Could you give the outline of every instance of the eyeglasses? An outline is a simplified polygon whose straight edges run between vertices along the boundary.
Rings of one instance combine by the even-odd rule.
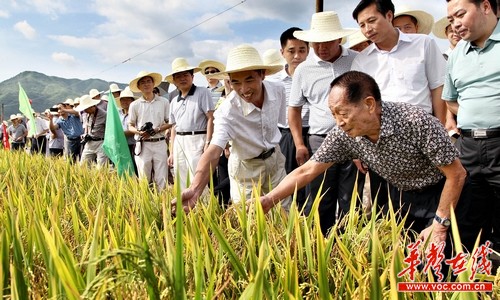
[[[207,70],[203,73],[207,75],[209,74],[212,74],[220,72],[220,71],[216,69],[214,70]]]

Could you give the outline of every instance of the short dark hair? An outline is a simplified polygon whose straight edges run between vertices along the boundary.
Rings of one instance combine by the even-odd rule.
[[[296,31],[302,31],[302,29],[297,27],[291,27],[283,32],[280,37],[280,39],[281,47],[284,48],[289,40],[299,40],[292,34]],[[302,41],[307,45],[308,47],[308,43],[307,41]]]
[[[494,12],[496,14],[498,6],[498,0],[488,0],[492,9]],[[469,0],[469,2],[474,3],[478,8],[483,1],[484,0]],[[452,0],[446,0],[446,2],[450,2]]]
[[[390,10],[394,13],[395,10],[394,5],[391,0],[361,0],[359,4],[357,5],[352,14],[353,18],[357,21],[358,17],[358,14],[369,6],[373,4],[375,4],[378,12],[385,16]]]
[[[348,102],[355,104],[360,102],[368,96],[372,96],[377,102],[381,100],[381,93],[379,88],[375,80],[369,75],[365,73],[357,71],[349,71],[336,78],[331,82],[330,87],[331,89],[335,87],[340,87],[345,89],[347,94],[347,98]]]

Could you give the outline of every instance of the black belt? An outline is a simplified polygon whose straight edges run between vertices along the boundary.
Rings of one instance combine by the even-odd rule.
[[[165,137],[162,137],[160,138],[147,139],[141,141],[148,142],[156,142],[160,141],[165,140]]]
[[[103,138],[91,138],[91,141],[102,141],[105,139]]]
[[[500,137],[500,128],[495,128],[493,129],[462,129],[461,132],[462,136],[467,137],[471,137],[477,139],[485,139],[489,138]]]
[[[73,141],[79,141],[82,139],[79,137],[73,138],[69,138],[69,137],[66,139]]]
[[[180,132],[176,132],[177,135],[182,135],[180,136],[187,135],[192,135],[205,134],[208,132],[205,130],[203,131],[194,131]]]
[[[265,160],[270,157],[271,157],[274,152],[275,152],[275,148],[271,148],[273,149],[270,149],[261,153],[259,156],[252,158],[255,159],[260,159]]]
[[[324,138],[326,138],[327,134],[307,134],[310,136],[316,136]]]

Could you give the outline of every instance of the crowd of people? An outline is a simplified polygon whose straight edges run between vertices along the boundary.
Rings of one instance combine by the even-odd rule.
[[[183,208],[188,212],[206,192],[209,182],[213,180],[216,193],[225,205],[250,200],[255,184],[262,190],[260,201],[266,212],[279,203],[288,212],[294,192],[297,205],[306,215],[312,212],[311,203],[319,192],[323,196],[318,209],[324,235],[350,209],[354,187],[361,196],[365,184],[369,183],[372,195],[380,211],[387,211],[389,201],[406,219],[406,226],[438,242],[450,240],[450,208],[455,209],[462,242],[470,251],[479,233],[482,241],[491,240],[495,249],[500,249],[500,94],[500,62],[495,53],[500,53],[499,7],[495,0],[449,0],[442,6],[446,16],[434,23],[434,18],[426,12],[405,7],[395,8],[391,0],[360,0],[352,14],[360,30],[343,28],[336,11],[313,13],[310,29],[289,28],[280,35],[281,51],[266,51],[262,57],[254,47],[244,44],[229,50],[226,63],[207,59],[194,66],[181,56],[172,61],[172,71],[164,77],[160,73],[141,71],[123,91],[115,84],[109,85],[119,107],[123,127],[135,165],[137,175],[161,190],[172,182],[168,174],[180,183]],[[107,99],[95,89],[75,100],[69,99],[44,113],[26,117],[35,119],[36,128],[29,137],[23,116],[11,115],[12,126],[4,122],[13,150],[24,149],[26,139],[31,139],[30,151],[61,156],[64,150],[70,160],[102,166],[109,162],[102,149],[106,122]],[[442,54],[435,41],[428,34],[432,31],[435,37],[449,40],[449,49]],[[158,87],[163,80],[175,85],[175,90],[160,96]],[[199,71],[207,78],[207,86],[197,86],[192,82]]]

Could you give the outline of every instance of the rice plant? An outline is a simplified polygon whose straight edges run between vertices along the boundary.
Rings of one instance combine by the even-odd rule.
[[[161,192],[151,190],[147,183],[133,178],[120,178],[111,170],[82,168],[62,160],[1,151],[0,157],[0,298],[27,299],[292,299],[499,299],[498,276],[483,277],[478,279],[495,282],[493,293],[398,293],[396,283],[409,280],[395,275],[402,270],[411,231],[407,232],[392,210],[385,216],[380,216],[373,206],[370,217],[355,208],[354,202],[348,215],[332,229],[328,236],[322,236],[317,213],[304,217],[293,204],[289,215],[277,207],[265,215],[258,201],[251,206],[235,205],[224,211],[212,192],[187,216],[178,206],[176,216],[172,215],[171,200],[180,197],[180,191],[175,186]],[[417,273],[415,281],[433,281],[432,274]],[[257,200],[260,191],[258,183],[253,192]],[[312,206],[317,207],[322,198],[318,195]],[[459,281],[467,281],[468,274],[464,274]]]

